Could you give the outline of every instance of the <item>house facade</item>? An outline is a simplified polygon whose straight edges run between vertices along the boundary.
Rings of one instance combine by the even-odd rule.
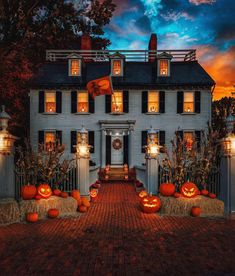
[[[152,34],[149,43],[149,48],[145,51],[93,51],[89,37],[82,38],[80,50],[48,50],[46,60],[33,81],[30,93],[30,133],[32,145],[44,144],[46,148],[55,147],[57,142],[65,144],[67,156],[74,154],[75,146],[79,140],[79,130],[84,126],[88,131],[88,141],[91,146],[91,159],[96,165],[103,167],[107,164],[114,166],[121,166],[127,162],[131,168],[145,162],[144,147],[147,143],[147,131],[152,127],[156,132],[156,143],[169,146],[176,130],[184,139],[189,140],[195,138],[200,144],[201,131],[206,128],[207,122],[211,120],[211,93],[215,83],[197,61],[195,50],[157,50],[157,36]],[[114,94],[98,96],[93,100],[86,89],[86,85],[89,81],[111,75]],[[106,84],[100,83],[101,86]]]

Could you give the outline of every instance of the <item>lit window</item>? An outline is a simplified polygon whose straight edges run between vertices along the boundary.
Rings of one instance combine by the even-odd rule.
[[[80,74],[80,60],[78,59],[70,59],[70,70],[69,75],[72,76],[79,76]]]
[[[88,93],[84,91],[85,92],[78,92],[77,103],[77,112],[86,113],[88,112]]]
[[[165,59],[161,59],[163,60],[159,60],[159,75],[162,76],[168,76],[169,74],[169,61]]]
[[[123,112],[123,95],[122,91],[115,91],[114,93],[113,91],[112,98],[112,112],[115,113]]]
[[[192,92],[184,92],[184,112],[186,113],[190,113],[194,112],[194,93]]]
[[[45,95],[45,109],[47,113],[55,113],[56,111],[56,96],[55,92],[46,92]]]
[[[45,132],[45,146],[47,151],[49,151],[54,150],[56,142],[56,136],[55,132]]]
[[[112,63],[112,75],[115,76],[121,76],[122,74],[122,61],[120,60],[113,60]]]
[[[187,150],[191,150],[193,145],[194,137],[194,132],[185,131],[184,134],[183,139]]]
[[[148,94],[148,112],[159,112],[159,95],[158,91],[149,91]]]

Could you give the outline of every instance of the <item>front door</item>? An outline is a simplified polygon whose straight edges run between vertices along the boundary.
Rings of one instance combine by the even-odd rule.
[[[112,136],[111,139],[111,165],[123,165],[123,159],[124,149],[123,140],[123,136]]]

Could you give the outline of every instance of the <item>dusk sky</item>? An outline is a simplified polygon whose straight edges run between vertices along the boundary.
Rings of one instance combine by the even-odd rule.
[[[127,0],[113,0],[117,7],[109,25],[105,29],[105,36],[109,37],[112,43],[109,49],[147,49],[149,38],[151,33],[156,33],[158,37],[158,49],[182,49],[193,48],[197,49],[197,58],[199,61],[216,82],[216,88],[214,94],[214,99],[232,95],[230,91],[235,91],[233,87],[235,81],[235,0]]]

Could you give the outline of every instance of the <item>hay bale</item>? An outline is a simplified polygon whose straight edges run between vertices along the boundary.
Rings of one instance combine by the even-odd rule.
[[[39,216],[39,220],[47,217],[47,213],[49,209],[54,208],[58,209],[59,211],[59,217],[70,216],[76,216],[77,214],[77,202],[74,198],[70,197],[66,198],[62,198],[57,196],[51,196],[51,197],[47,199],[33,200],[21,200],[19,203],[20,208],[21,220],[24,221],[25,217],[28,212],[37,212]]]
[[[20,221],[20,212],[18,203],[16,200],[9,198],[5,198],[7,199],[1,199],[0,202],[0,224],[8,224],[15,223]]]
[[[224,205],[223,201],[216,199],[211,199],[211,198],[199,195],[194,198],[186,198],[182,197],[178,198],[170,197],[165,197],[161,195],[159,195],[160,199],[161,199],[162,205],[160,213],[166,215],[187,216],[189,216],[191,212],[191,208],[194,206],[199,206],[201,209],[201,216],[204,217],[209,217],[214,216],[219,217],[224,216]]]

